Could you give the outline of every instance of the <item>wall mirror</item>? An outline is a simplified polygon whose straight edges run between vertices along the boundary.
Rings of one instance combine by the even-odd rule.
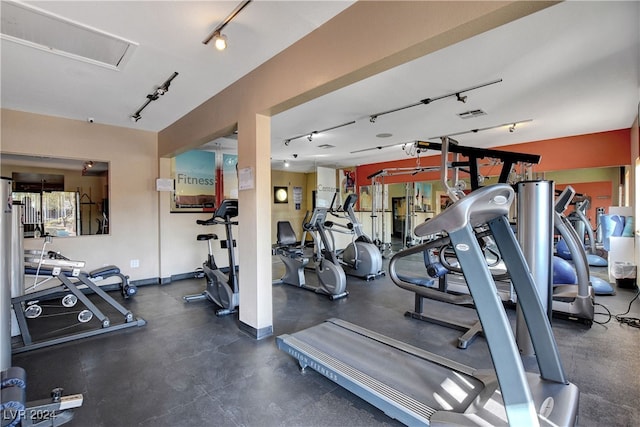
[[[0,175],[12,178],[12,187],[14,204],[20,206],[25,238],[39,237],[46,234],[59,237],[71,237],[85,235],[110,234],[111,228],[109,221],[109,163],[93,159],[69,159],[40,156],[32,156],[2,153],[0,157]]]

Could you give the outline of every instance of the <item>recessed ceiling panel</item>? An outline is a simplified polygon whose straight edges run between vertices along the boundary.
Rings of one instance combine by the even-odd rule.
[[[20,3],[1,1],[1,23],[0,30],[1,38],[35,48],[117,70],[122,68],[128,58],[132,53],[137,44],[129,41],[33,7]]]

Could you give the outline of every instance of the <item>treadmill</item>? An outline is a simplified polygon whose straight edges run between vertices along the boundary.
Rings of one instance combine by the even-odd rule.
[[[407,425],[440,426],[462,425],[467,426],[569,426],[577,423],[579,390],[566,379],[549,320],[537,294],[534,281],[507,219],[509,208],[514,198],[514,190],[508,184],[495,184],[477,190],[456,202],[436,217],[416,227],[416,235],[421,236],[446,231],[458,258],[481,321],[495,370],[478,370],[341,320],[330,319],[320,324],[293,334],[278,336],[276,340],[279,348],[295,358],[302,369],[311,368],[382,410],[389,416]],[[474,227],[485,224],[489,227],[511,276],[536,355],[540,374],[525,372],[508,318],[475,236]],[[394,265],[400,258],[423,251],[419,245],[397,253],[390,261],[389,272],[394,283],[399,281]]]

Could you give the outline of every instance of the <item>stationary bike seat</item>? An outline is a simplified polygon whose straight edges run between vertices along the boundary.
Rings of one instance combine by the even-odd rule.
[[[215,234],[201,234],[197,235],[197,240],[200,241],[208,240],[212,239],[217,240],[218,238],[219,237]]]

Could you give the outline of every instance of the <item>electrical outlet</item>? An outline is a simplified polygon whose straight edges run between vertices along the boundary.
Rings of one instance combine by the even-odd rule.
[[[137,259],[134,259],[130,260],[130,267],[133,268],[138,268],[140,265],[140,261]]]

